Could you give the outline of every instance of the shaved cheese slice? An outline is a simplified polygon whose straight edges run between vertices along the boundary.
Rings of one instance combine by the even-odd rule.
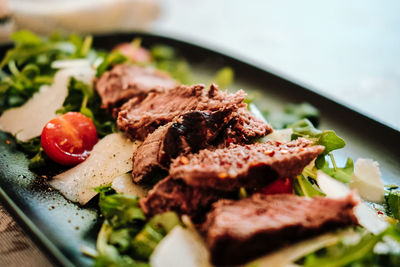
[[[51,65],[52,68],[57,69],[71,68],[84,67],[90,67],[90,63],[88,60],[84,59],[74,59],[70,60],[61,60],[53,61]]]
[[[293,133],[293,129],[291,128],[287,128],[289,129],[274,130],[271,134],[267,135],[267,140],[283,142],[285,143],[291,141],[291,137]]]
[[[378,216],[379,215],[364,203],[362,202],[355,207],[354,212],[358,220],[360,225],[364,227],[369,231],[377,235],[388,227],[388,223]],[[320,188],[328,197],[333,198],[340,198],[345,196],[351,193],[351,189],[344,184],[329,176],[323,172],[319,170],[317,173],[317,182]]]
[[[207,267],[212,265],[209,262],[209,252],[205,245],[203,240],[198,233],[190,229],[186,229],[180,226],[176,226],[158,245],[155,249],[150,258],[150,265],[153,267],[163,267],[167,266],[182,267]]]
[[[127,195],[131,195],[139,197],[144,197],[148,194],[147,193],[149,190],[145,188],[144,187],[133,183],[132,176],[130,173],[127,173],[122,175],[115,178],[112,183],[112,188],[118,193],[126,194]]]
[[[380,203],[384,201],[384,184],[381,177],[381,173],[379,169],[379,164],[371,159],[357,159],[355,165],[355,169],[350,186],[352,189],[356,189],[362,198],[369,201]]]
[[[293,262],[309,254],[327,246],[336,244],[338,242],[344,237],[352,233],[349,231],[338,233],[330,233],[326,234],[310,239],[291,245],[275,252],[273,252],[244,265],[248,267],[252,266],[263,267],[268,267],[272,266],[277,267],[281,267],[292,266]]]
[[[94,147],[89,157],[83,162],[65,172],[54,177],[50,183],[54,188],[58,190],[68,199],[74,202],[78,202],[83,205],[87,203],[92,198],[97,194],[93,188],[103,185],[111,184],[114,178],[119,176],[132,170],[132,155],[141,142],[132,142],[120,133],[113,133],[100,140]]]
[[[57,116],[56,111],[61,108],[68,94],[68,88],[67,88],[69,81],[72,76],[86,83],[90,84],[96,72],[88,65],[84,67],[80,66],[81,67],[63,69],[57,72],[54,77],[54,81],[52,85],[43,85],[38,93],[34,94],[32,98],[28,100],[25,104],[19,107],[10,109],[5,111],[0,118],[0,128],[1,130],[12,134],[22,141],[27,141],[40,135],[46,123]]]

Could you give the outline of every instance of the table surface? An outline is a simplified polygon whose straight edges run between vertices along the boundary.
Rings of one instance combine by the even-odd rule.
[[[339,0],[329,3],[322,1],[272,1],[259,0],[250,2],[226,0],[216,1],[211,0],[193,1],[166,0],[162,2],[162,14],[150,31],[169,34],[217,47],[228,53],[232,52],[271,68],[324,94],[332,97],[386,123],[400,130],[400,107],[398,103],[400,99],[400,18],[397,13],[400,9],[400,2],[394,0],[385,2],[357,0],[351,1]],[[0,203],[0,266],[51,266],[52,264],[34,243],[11,217]]]

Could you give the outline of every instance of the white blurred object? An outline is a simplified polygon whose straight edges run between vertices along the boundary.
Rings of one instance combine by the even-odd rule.
[[[0,0],[0,20],[6,20],[1,22],[0,23],[0,43],[8,41],[10,39],[10,35],[14,29],[14,23],[10,16],[10,11],[9,7],[8,2],[7,0]]]
[[[158,15],[160,10],[159,4],[157,0],[73,0],[65,1],[39,0],[35,1],[29,0],[14,0],[10,2],[10,7],[18,29],[28,29],[43,34],[48,34],[53,32],[57,29],[79,33],[97,33],[113,31],[145,30]]]
[[[356,160],[354,173],[350,185],[351,189],[356,189],[362,198],[370,201],[379,203],[384,202],[384,195],[385,191],[384,188],[384,184],[382,180],[378,162],[376,162],[370,159],[363,159],[361,158]]]

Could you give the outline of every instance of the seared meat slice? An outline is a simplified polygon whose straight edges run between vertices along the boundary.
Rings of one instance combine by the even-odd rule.
[[[150,182],[159,180],[159,178],[167,175],[171,160],[175,158],[182,153],[186,154],[191,152],[195,153],[209,145],[227,125],[231,117],[233,107],[216,111],[190,111],[182,115],[176,120],[158,128],[153,133],[149,134],[139,149],[134,152],[133,159],[133,171],[132,173],[134,182]]]
[[[177,87],[179,84],[166,73],[151,68],[125,64],[117,65],[111,70],[106,72],[96,81],[95,86],[102,100],[102,108],[108,109],[110,111],[114,108],[118,107],[131,98],[134,97],[144,98],[149,92],[160,92]]]
[[[241,187],[250,188],[262,187],[279,178],[294,177],[300,174],[306,165],[323,152],[324,146],[312,146],[312,142],[303,138],[286,143],[275,142],[257,143],[249,145],[231,145],[228,147],[211,150],[207,149],[202,150],[197,154],[181,155],[172,162],[170,169],[170,176],[177,179],[183,179],[189,185],[197,187],[208,187],[220,190],[231,191],[238,189]]]
[[[211,204],[220,199],[231,196],[231,193],[217,191],[213,189],[199,188],[188,186],[181,180],[173,179],[167,177],[156,184],[148,193],[147,197],[140,199],[140,206],[146,215],[151,216],[167,211],[174,211],[180,215],[185,214],[189,216],[196,222],[201,221],[206,213],[211,207]]]
[[[213,203],[212,211],[207,214],[207,218],[202,228],[206,238],[206,242],[211,252],[212,263],[219,266],[224,265],[238,265],[292,242],[338,228],[358,224],[352,209],[358,204],[353,194],[341,199],[332,199],[321,197],[315,197],[311,199],[288,194],[272,195],[256,194],[248,198],[237,201],[223,200]]]
[[[254,141],[259,138],[263,137],[274,131],[273,130],[272,127],[267,123],[259,119],[246,108],[240,108],[235,116],[232,120],[223,137],[223,141],[226,146],[232,143],[237,144],[243,144],[250,143]]]
[[[215,85],[211,85],[210,90],[204,90],[204,85],[200,85],[186,86],[182,85],[173,89],[158,93],[155,92],[148,94],[146,98],[142,100],[137,98],[133,98],[122,106],[118,116],[117,124],[120,130],[126,132],[131,139],[144,140],[147,135],[152,132],[160,126],[172,121],[180,115],[188,111],[200,110],[201,111],[215,111],[223,109],[229,109],[233,108],[237,109],[245,106],[244,102],[245,94],[242,90],[234,94],[230,94],[220,91]]]

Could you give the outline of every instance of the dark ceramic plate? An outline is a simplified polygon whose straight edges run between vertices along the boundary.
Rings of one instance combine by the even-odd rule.
[[[277,75],[271,73],[264,67],[258,67],[215,51],[185,42],[165,37],[148,34],[117,34],[96,37],[94,43],[97,48],[108,49],[121,42],[130,41],[135,37],[142,37],[144,47],[156,44],[166,44],[175,47],[194,66],[193,70],[197,77],[198,81],[208,82],[216,70],[224,66],[231,66],[235,72],[235,82],[234,89],[243,88],[250,94],[255,95],[256,103],[260,108],[280,109],[284,103],[306,101],[317,107],[321,111],[321,129],[333,129],[347,141],[347,147],[335,154],[340,164],[344,162],[346,155],[353,158],[364,157],[373,158],[380,163],[383,177],[386,183],[395,183],[400,184],[400,152],[398,142],[400,138],[400,132],[393,129],[362,114]],[[68,266],[86,266],[91,265],[91,260],[81,254],[81,246],[94,247],[96,235],[99,228],[98,212],[95,199],[86,206],[81,207],[64,199],[57,191],[51,191],[41,177],[37,177],[27,169],[27,160],[23,154],[17,150],[14,142],[6,143],[10,136],[0,132],[0,194],[2,199],[7,205],[9,209],[49,256],[59,265]],[[0,50],[0,58],[4,56],[7,46],[2,46]]]

